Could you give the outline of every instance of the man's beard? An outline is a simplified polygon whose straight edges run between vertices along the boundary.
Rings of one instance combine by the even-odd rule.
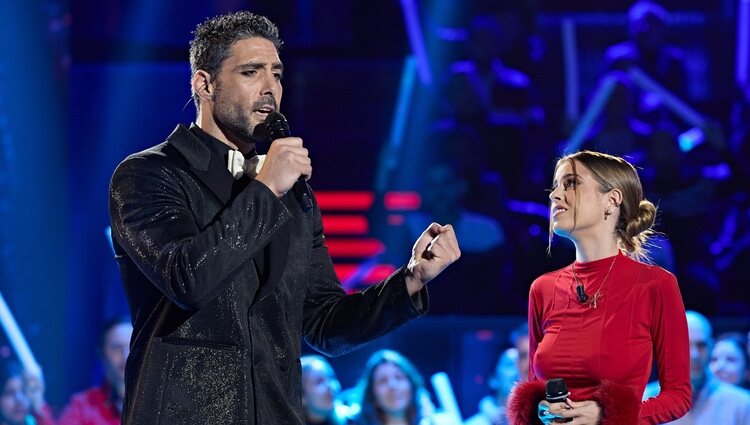
[[[247,143],[253,143],[254,140],[252,136],[255,127],[258,123],[252,123],[250,118],[246,114],[246,109],[239,105],[235,105],[228,108],[221,108],[216,111],[215,116],[215,120],[224,133],[238,138],[240,142]],[[217,101],[217,105],[221,104]]]

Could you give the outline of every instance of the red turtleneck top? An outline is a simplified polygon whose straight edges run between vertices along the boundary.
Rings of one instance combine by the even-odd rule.
[[[602,380],[608,380],[631,387],[640,399],[649,378],[654,357],[658,366],[658,378],[662,389],[660,394],[642,402],[639,415],[641,424],[654,424],[666,422],[681,417],[690,407],[691,394],[688,334],[684,307],[676,279],[672,274],[659,267],[641,263],[622,254],[586,263],[575,262],[575,274],[591,298],[600,290],[595,309],[591,304],[581,304],[576,295],[573,265],[541,276],[534,281],[530,290],[529,305],[530,355],[529,380],[545,380],[553,378],[564,378],[571,392],[570,400],[579,401],[590,400]]]

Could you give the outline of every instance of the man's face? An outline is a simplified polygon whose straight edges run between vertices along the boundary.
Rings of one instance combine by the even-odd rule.
[[[129,354],[129,346],[133,328],[130,324],[125,323],[121,323],[109,329],[105,337],[102,351],[106,377],[109,383],[116,388],[124,384],[124,378],[126,361]]]
[[[710,336],[701,321],[693,319],[688,315],[688,325],[690,352],[690,370],[691,380],[695,382],[703,379],[709,359],[709,350]]]
[[[225,59],[213,79],[213,95],[209,105],[215,122],[230,139],[249,141],[256,125],[264,121],[268,114],[279,109],[282,96],[282,87],[281,82],[283,67],[275,47],[268,39],[258,37],[236,41],[231,47],[229,57]]]

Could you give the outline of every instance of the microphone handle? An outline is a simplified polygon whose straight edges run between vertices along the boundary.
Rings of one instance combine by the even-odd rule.
[[[294,185],[292,189],[300,204],[302,209],[306,213],[311,210],[313,206],[312,201],[304,175],[301,175],[298,180]]]

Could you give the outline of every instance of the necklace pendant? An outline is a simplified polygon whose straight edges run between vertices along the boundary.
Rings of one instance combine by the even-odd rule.
[[[595,309],[597,308],[597,304],[598,300],[602,297],[602,292],[601,294],[600,290],[596,290],[598,291],[592,296],[590,306]]]

